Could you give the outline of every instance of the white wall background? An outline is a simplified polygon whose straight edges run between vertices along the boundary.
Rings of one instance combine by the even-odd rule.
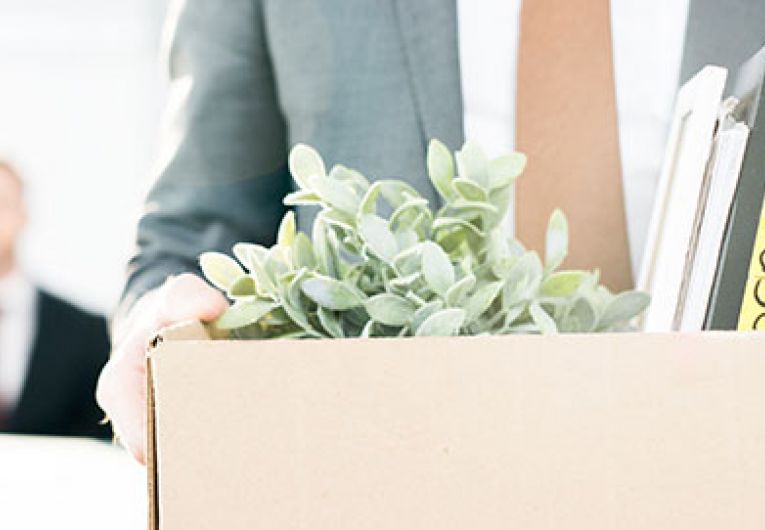
[[[164,73],[157,59],[164,0],[0,0],[0,158],[8,158],[19,167],[27,182],[31,222],[24,239],[21,258],[26,273],[43,286],[90,310],[109,311],[116,301],[124,281],[124,265],[132,250],[135,222],[150,173],[163,94]]]

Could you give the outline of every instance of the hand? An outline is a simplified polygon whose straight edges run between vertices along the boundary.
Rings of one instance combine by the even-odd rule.
[[[96,392],[97,401],[110,418],[117,437],[139,462],[145,465],[146,423],[146,347],[158,330],[166,326],[190,320],[212,321],[228,308],[228,303],[223,295],[194,274],[184,274],[167,280],[163,286],[145,295],[135,304],[127,318],[115,331],[112,356],[101,373]]]

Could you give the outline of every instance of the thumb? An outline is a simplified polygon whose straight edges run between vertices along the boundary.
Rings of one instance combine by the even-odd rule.
[[[199,277],[188,273],[169,279],[162,291],[161,297],[159,301],[155,326],[160,327],[165,326],[188,320],[212,321],[219,316],[229,307],[229,303],[221,292],[212,287]]]

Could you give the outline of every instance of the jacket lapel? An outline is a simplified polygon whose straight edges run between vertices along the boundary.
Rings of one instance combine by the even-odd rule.
[[[459,148],[463,142],[462,98],[461,93],[456,2],[452,0],[394,0],[408,68],[420,118],[421,127],[425,139],[437,138],[453,149]]]

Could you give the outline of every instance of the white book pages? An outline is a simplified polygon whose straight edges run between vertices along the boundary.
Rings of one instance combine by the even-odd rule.
[[[682,331],[699,331],[703,329],[705,319],[726,227],[741,169],[749,135],[749,127],[742,123],[737,123],[733,127],[718,133],[715,150],[714,159],[709,172],[708,195],[700,211],[700,215],[696,249],[686,276],[685,299],[676,316],[676,323]]]
[[[713,138],[719,114],[727,73],[723,68],[708,66],[682,87],[679,91],[666,155],[657,193],[647,244],[638,284],[638,288],[650,294],[653,300],[639,323],[645,331],[660,332],[673,330],[674,320],[680,298],[688,252],[691,248],[695,221],[700,197],[703,191],[704,178],[711,153]]]

